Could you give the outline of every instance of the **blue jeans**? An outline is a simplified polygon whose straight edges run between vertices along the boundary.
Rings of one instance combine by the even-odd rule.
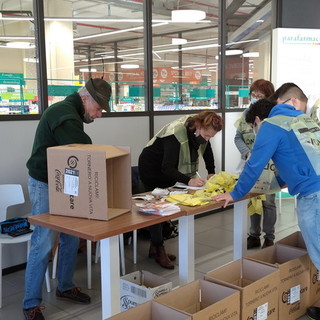
[[[45,275],[49,261],[50,254],[54,244],[55,238],[57,233],[50,229],[36,225],[31,238],[31,247],[26,268],[25,281],[25,296],[23,302],[23,308],[28,309],[39,305],[42,300],[42,288]],[[75,287],[72,281],[72,279],[76,263],[76,258],[79,245],[79,238],[62,233],[60,233],[59,242],[60,246],[59,250],[58,277],[58,290],[65,291]],[[49,212],[48,184],[29,177],[28,184],[29,195],[32,206],[32,214],[36,215]]]
[[[266,195],[266,200],[262,201],[263,209],[263,216],[262,231],[265,233],[264,237],[274,241],[275,235],[274,237],[275,229],[275,225],[277,217],[275,199],[275,193],[270,195]],[[258,214],[254,214],[250,216],[251,225],[250,228],[250,235],[255,236],[253,237],[259,238],[261,234],[261,221],[262,215]]]
[[[297,207],[298,223],[303,237],[307,248],[308,253],[312,261],[318,270],[320,270],[320,190],[310,195],[303,197],[297,199]]]

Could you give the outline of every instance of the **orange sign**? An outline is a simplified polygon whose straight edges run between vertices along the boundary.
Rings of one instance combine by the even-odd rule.
[[[197,70],[187,69],[182,69],[182,78],[179,82],[179,70],[166,67],[161,68],[153,68],[153,82],[156,84],[167,83],[171,83],[188,82],[194,84],[200,84],[202,77],[201,72]],[[125,71],[118,72],[118,82],[144,82],[144,68],[140,68],[138,69],[129,70]],[[105,72],[104,77],[105,81],[115,82],[115,72]],[[103,73],[95,73],[93,77],[101,77]]]

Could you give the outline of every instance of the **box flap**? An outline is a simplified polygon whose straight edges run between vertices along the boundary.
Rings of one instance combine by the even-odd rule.
[[[193,306],[200,302],[200,284],[199,280],[197,280],[185,285],[170,292],[157,298],[156,301],[163,304],[173,307],[177,309],[186,311],[186,313],[188,309],[190,311],[190,306]]]
[[[141,275],[140,271],[136,271],[134,272],[133,272],[129,274],[127,274],[121,277],[120,280],[123,280],[140,285],[141,285]]]
[[[201,303],[205,306],[206,306],[210,305],[227,297],[232,295],[233,294],[238,292],[239,291],[222,285],[204,280],[200,280],[200,291]]]
[[[171,282],[171,281],[165,278],[152,273],[148,271],[142,270],[141,273],[141,283],[147,287],[155,287]]]
[[[131,152],[122,147],[121,147],[110,145],[87,144],[86,144],[70,144],[66,145],[53,147],[47,148],[50,149],[66,149],[81,150],[100,151],[105,153],[106,159],[108,159],[125,155],[127,155]]]
[[[187,314],[183,312],[175,310],[169,307],[160,304],[154,301],[149,301],[128,310],[124,312],[119,313],[112,317],[107,320],[133,320],[137,319],[150,320],[191,320],[191,317]]]
[[[303,249],[306,249],[306,246],[304,240],[300,231],[296,231],[290,235],[278,241],[277,240],[277,244],[282,244],[291,246]]]
[[[271,274],[277,271],[277,269],[275,266],[265,265],[267,264],[262,264],[256,261],[245,259],[244,257],[243,262],[242,271],[242,275],[243,279],[247,279],[246,284],[247,285],[251,282],[255,281]],[[256,264],[258,263],[259,265]]]
[[[160,304],[154,301],[152,301],[152,318],[149,320],[191,320],[191,317],[187,314],[181,311],[175,310],[169,307]],[[136,318],[132,318],[129,320],[134,320],[138,318]],[[140,316],[139,319],[141,319]]]
[[[225,264],[222,269],[221,267],[214,270],[210,271],[205,275],[209,277],[210,278],[216,278],[223,281],[230,283],[237,283],[238,281],[241,277],[241,265],[242,259],[239,259]]]

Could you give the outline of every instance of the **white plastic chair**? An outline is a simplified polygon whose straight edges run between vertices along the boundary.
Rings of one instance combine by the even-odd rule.
[[[0,221],[3,221],[7,219],[7,208],[14,205],[21,204],[25,202],[23,191],[21,185],[17,184],[4,184],[0,186]],[[6,234],[0,234],[0,309],[2,306],[2,245],[7,244],[13,244],[27,242],[27,256],[28,258],[30,247],[30,241],[32,233],[31,233],[16,237],[12,237]],[[47,269],[46,276],[46,281],[47,291],[50,293],[51,289],[48,270]]]
[[[93,243],[89,240],[87,240],[87,288],[90,289],[92,288],[92,274],[91,261],[92,249],[91,244]],[[120,259],[121,275],[125,275],[125,265],[124,246],[124,242],[123,235],[122,233],[119,237]],[[133,263],[136,264],[137,256],[137,230],[133,230]],[[57,268],[58,258],[59,245],[58,245],[55,252],[53,261],[52,274],[52,279],[56,279],[56,272]],[[96,245],[95,256],[94,262],[97,263],[100,256],[100,241],[97,241]]]

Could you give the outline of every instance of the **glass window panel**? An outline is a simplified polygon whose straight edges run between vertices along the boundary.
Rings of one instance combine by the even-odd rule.
[[[226,46],[225,67],[225,80],[226,108],[245,108],[250,105],[249,88],[253,81],[260,79],[270,80],[270,54],[271,32],[271,2],[267,2],[263,0],[254,0],[249,2],[238,1],[228,1],[226,10],[227,22],[227,33],[228,37]]]
[[[0,47],[0,115],[14,115],[21,114],[38,113],[37,98],[38,95],[36,77],[34,26],[33,22],[32,1],[20,1],[13,0],[9,1],[2,1],[1,7]]]
[[[153,77],[154,87],[161,89],[158,95],[154,97],[154,106],[155,110],[192,110],[217,108],[218,101],[217,98],[217,78],[218,62],[215,58],[218,52],[218,0],[204,0],[200,2],[186,1],[173,1],[162,6],[154,4],[152,17],[153,21],[163,21],[168,23],[153,30]],[[192,10],[203,11],[205,15],[203,20],[192,21],[195,13],[189,17],[187,15]],[[182,14],[178,22],[176,19],[176,14]]]
[[[144,83],[143,16],[142,3],[137,3],[121,1],[89,1],[47,0],[45,17],[46,23],[46,42],[48,74],[48,86],[71,86],[81,86],[91,77],[102,77],[112,85],[112,94],[110,105],[112,112],[127,111],[144,111],[144,96],[142,96]],[[53,94],[49,96],[50,104],[66,97]]]

